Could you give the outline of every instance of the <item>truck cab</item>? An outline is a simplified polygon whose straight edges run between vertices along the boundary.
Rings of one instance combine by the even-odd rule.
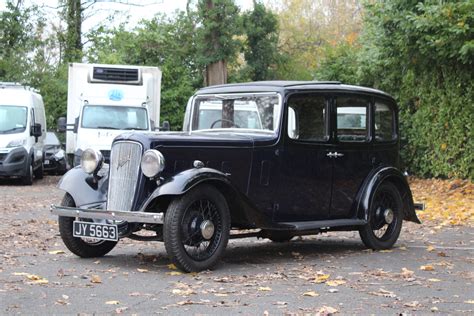
[[[161,71],[156,67],[143,67],[135,66],[72,63],[69,66],[67,117],[66,151],[70,164],[75,166],[79,164],[82,153],[86,148],[93,148],[101,152],[107,161],[109,160],[111,144],[114,138],[125,131],[153,131],[159,122],[160,104],[160,93]]]

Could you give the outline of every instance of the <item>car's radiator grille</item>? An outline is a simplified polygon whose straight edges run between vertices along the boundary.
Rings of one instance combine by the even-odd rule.
[[[142,153],[142,147],[139,143],[131,142],[118,142],[113,145],[110,158],[110,169],[107,204],[107,209],[114,211],[131,211],[139,175],[140,164]]]

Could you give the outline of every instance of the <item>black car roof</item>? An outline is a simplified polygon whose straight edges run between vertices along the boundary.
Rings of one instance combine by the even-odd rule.
[[[235,83],[211,86],[202,88],[195,93],[198,94],[217,94],[243,92],[272,92],[270,91],[278,92],[284,90],[318,90],[341,91],[359,92],[363,93],[376,94],[393,99],[393,97],[383,91],[371,88],[359,86],[342,84],[341,82],[335,81],[257,81],[255,82]]]

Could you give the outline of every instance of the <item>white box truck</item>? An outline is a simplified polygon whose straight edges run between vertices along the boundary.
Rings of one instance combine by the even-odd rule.
[[[25,185],[31,185],[34,177],[39,179],[43,178],[43,154],[44,140],[46,133],[46,122],[44,105],[41,95],[33,88],[16,83],[6,82],[0,82],[0,177],[19,177]]]
[[[68,77],[67,119],[66,138],[66,151],[69,161],[75,166],[79,164],[83,150],[91,148],[101,151],[106,161],[109,160],[111,144],[114,138],[125,131],[154,131],[159,124],[160,106],[161,71],[156,67],[121,65],[70,63]]]

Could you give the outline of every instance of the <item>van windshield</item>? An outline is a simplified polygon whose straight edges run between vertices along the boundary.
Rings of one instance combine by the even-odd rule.
[[[27,114],[28,112],[27,107],[22,106],[18,106],[0,105],[0,134],[7,134],[20,133],[25,131],[27,124]]]
[[[233,129],[233,132],[268,132],[273,133],[277,130],[278,126],[281,105],[279,96],[275,93],[267,94],[269,93],[253,94],[224,95],[206,96],[198,96],[195,100],[192,111],[191,126],[191,131],[220,131],[229,129]]]
[[[132,130],[148,130],[148,117],[146,109],[138,107],[116,106],[86,105],[83,110],[82,123],[82,128],[103,129]]]

